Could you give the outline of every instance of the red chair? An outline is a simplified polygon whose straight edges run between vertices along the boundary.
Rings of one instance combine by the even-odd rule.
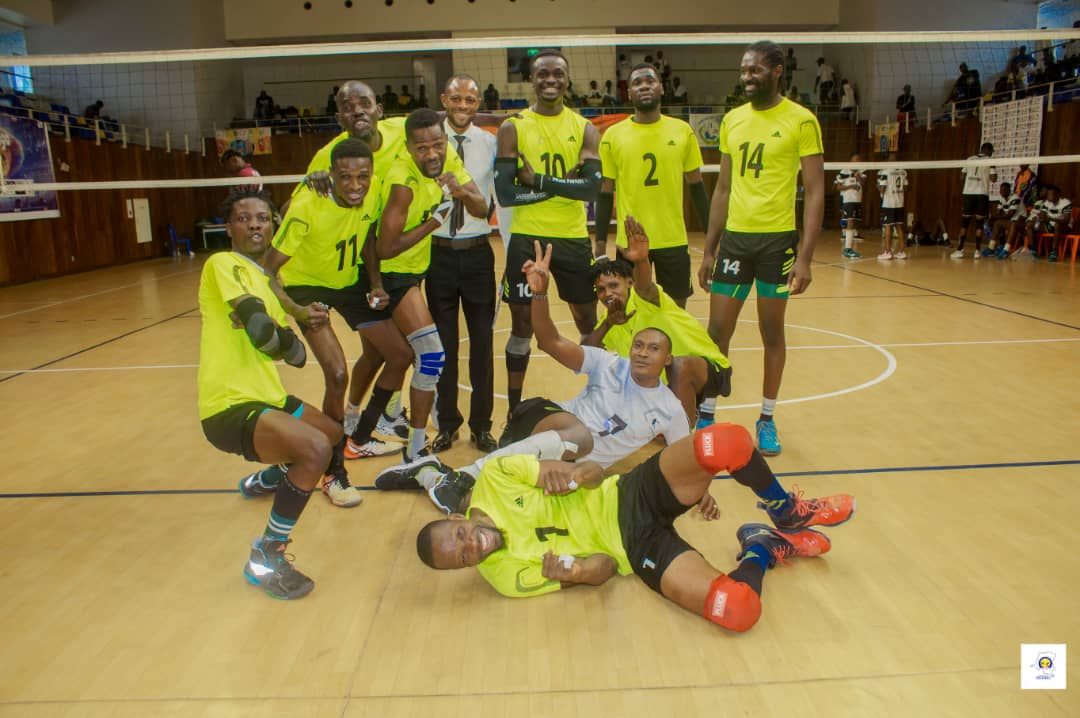
[[[1042,256],[1045,247],[1046,251],[1057,250],[1060,261],[1064,261],[1065,253],[1070,251],[1070,262],[1075,263],[1080,239],[1080,207],[1072,207],[1070,226],[1078,231],[1064,235],[1061,246],[1054,247],[1053,242],[1055,237],[1054,233],[1043,233],[1039,235],[1037,246],[1037,256]]]

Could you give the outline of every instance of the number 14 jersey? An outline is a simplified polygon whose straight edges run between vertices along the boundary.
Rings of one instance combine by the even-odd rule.
[[[777,105],[765,111],[754,110],[751,103],[741,105],[724,115],[719,132],[719,148],[722,154],[729,155],[732,167],[731,186],[726,229],[745,233],[768,233],[795,230],[795,205],[796,183],[802,157],[823,154],[821,130],[816,117],[804,107],[785,98]]]

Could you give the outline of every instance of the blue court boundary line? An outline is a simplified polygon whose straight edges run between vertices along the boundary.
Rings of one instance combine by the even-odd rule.
[[[819,476],[926,472],[931,471],[951,471],[1011,468],[1046,467],[1080,465],[1080,459],[1074,460],[1061,460],[951,465],[929,466],[889,467],[849,469],[815,470],[776,473],[777,478]],[[175,495],[239,494],[238,488],[224,489],[127,490],[109,491],[83,491],[44,493],[0,493],[0,499],[53,498],[115,496]],[[374,486],[357,486],[358,490],[369,491],[376,490]],[[713,480],[731,480],[731,476],[718,476]]]

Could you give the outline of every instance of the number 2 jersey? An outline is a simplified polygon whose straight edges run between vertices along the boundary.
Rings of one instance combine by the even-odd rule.
[[[807,109],[783,97],[776,106],[763,111],[754,110],[750,102],[740,106],[724,115],[719,132],[719,150],[731,158],[732,174],[726,229],[746,233],[767,233],[791,231],[795,229],[795,202],[797,177],[801,167],[800,158],[823,154],[821,129],[816,117]]]
[[[606,554],[616,559],[619,574],[626,575],[632,572],[623,543],[618,520],[618,480],[613,476],[592,489],[579,489],[564,496],[547,496],[536,485],[539,474],[539,459],[530,455],[513,455],[492,459],[485,463],[473,489],[468,515],[475,509],[487,514],[503,534],[504,546],[491,554],[477,566],[480,573],[500,594],[510,597],[531,597],[560,590],[560,582],[546,579],[542,574],[543,555],[548,551],[582,558],[598,553]]]
[[[525,158],[536,173],[562,178],[578,165],[587,122],[585,118],[565,106],[559,115],[551,116],[540,115],[530,109],[522,110],[519,117],[512,116],[507,120],[513,124],[517,132],[517,148],[519,155]],[[510,230],[512,234],[523,234],[553,238],[587,238],[586,205],[583,201],[559,197],[554,197],[537,203],[515,207]]]

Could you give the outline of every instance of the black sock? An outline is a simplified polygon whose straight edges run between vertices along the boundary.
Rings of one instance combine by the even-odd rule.
[[[521,388],[513,389],[515,388],[508,388],[508,413],[513,411],[516,406],[521,403],[522,392]]]
[[[344,458],[344,453],[346,438],[343,436],[339,442],[333,448],[329,464],[326,471],[327,475],[334,477],[339,474],[345,475]]]
[[[760,564],[751,560],[740,562],[738,568],[728,574],[731,579],[747,584],[760,596],[762,592],[764,571]]]
[[[278,485],[269,519],[264,534],[269,539],[282,541],[287,540],[291,531],[309,500],[312,492],[300,489],[293,484],[286,475]]]
[[[776,479],[774,474],[758,450],[754,449],[750,459],[746,465],[731,472],[732,477],[740,484],[746,486],[756,492],[764,491],[770,487]]]
[[[772,422],[774,419],[773,415],[760,414],[758,420],[761,421]]]
[[[393,390],[382,388],[376,385],[367,404],[359,418],[357,426],[351,437],[355,443],[363,443],[369,440],[393,393]]]

